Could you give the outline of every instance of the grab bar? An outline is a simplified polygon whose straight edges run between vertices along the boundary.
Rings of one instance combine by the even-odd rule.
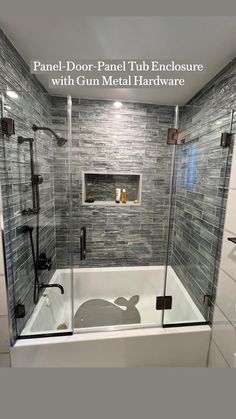
[[[86,258],[86,228],[84,227],[82,227],[80,233],[80,259],[83,260]]]

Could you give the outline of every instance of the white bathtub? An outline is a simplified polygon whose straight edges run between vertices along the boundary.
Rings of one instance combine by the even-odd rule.
[[[173,299],[172,310],[165,310],[164,321],[165,326],[171,323],[171,327],[162,328],[162,311],[155,310],[156,296],[164,294],[164,267],[130,267],[128,268],[93,268],[75,269],[73,277],[74,289],[74,314],[85,301],[92,299],[102,299],[113,303],[119,297],[124,297],[128,299],[134,295],[139,295],[139,301],[136,306],[140,315],[140,323],[135,324],[117,325],[106,327],[95,327],[75,329],[74,334],[70,336],[42,337],[19,340],[11,350],[12,363],[13,367],[96,367],[163,366],[185,366],[202,367],[206,366],[210,335],[210,329],[208,325],[180,327],[172,327],[175,323],[187,323],[204,322],[204,319],[171,267],[168,268],[167,287],[166,295],[172,295]],[[71,309],[70,270],[63,269],[56,272],[50,283],[60,283],[65,288],[65,294],[61,295],[58,289],[47,289],[40,300],[21,335],[54,333],[59,324],[66,323],[68,328],[65,332],[72,330],[72,324],[74,316]]]

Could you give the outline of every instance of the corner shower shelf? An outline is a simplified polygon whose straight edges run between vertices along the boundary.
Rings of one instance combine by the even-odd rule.
[[[117,172],[82,172],[82,205],[91,206],[112,206],[120,208],[133,205],[134,206],[141,206],[141,193],[142,175],[137,173]],[[115,192],[116,188],[125,188],[127,192],[127,203],[125,204],[115,202]],[[94,202],[86,202],[87,197],[89,193],[95,198]]]

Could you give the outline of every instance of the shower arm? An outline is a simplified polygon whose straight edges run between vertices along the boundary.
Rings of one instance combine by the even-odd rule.
[[[63,146],[67,141],[65,138],[61,137],[52,129],[48,127],[42,126],[38,126],[34,124],[32,127],[33,131],[36,132],[41,130],[42,131],[47,131],[51,133],[57,141],[57,145],[59,146]]]
[[[48,127],[44,127],[36,126],[35,123],[32,127],[33,131],[35,132],[40,130],[47,131],[48,131],[52,134],[57,138],[58,138],[57,134],[50,128]]]

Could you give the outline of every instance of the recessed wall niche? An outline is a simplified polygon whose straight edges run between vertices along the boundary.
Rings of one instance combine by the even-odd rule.
[[[141,204],[141,193],[142,175],[135,173],[121,173],[87,172],[83,172],[82,185],[82,205],[103,206],[124,206],[122,204],[116,203],[115,199],[116,193],[116,188],[126,189],[127,197],[127,202],[125,205],[136,205],[136,206]]]

